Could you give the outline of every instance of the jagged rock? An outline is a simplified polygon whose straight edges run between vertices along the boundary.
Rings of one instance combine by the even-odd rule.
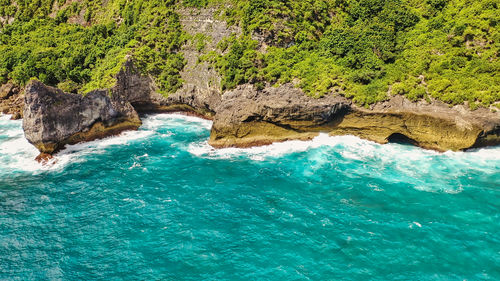
[[[293,139],[310,139],[322,131],[331,135],[354,135],[381,143],[402,139],[421,147],[443,151],[448,150],[463,150],[473,147],[500,144],[500,114],[484,109],[471,111],[462,106],[450,107],[440,102],[428,103],[424,101],[416,104],[400,96],[394,97],[388,101],[374,105],[371,109],[358,107],[345,98],[331,95],[320,99],[309,98],[301,91],[288,84],[275,88],[271,87],[259,92],[251,86],[242,86],[225,94],[215,116],[210,141],[214,147],[246,147]]]
[[[24,95],[22,91],[20,91],[18,87],[11,83],[7,83],[0,87],[0,112],[4,114],[10,114],[12,115],[11,119],[14,120],[21,119],[23,115]]]
[[[259,92],[251,85],[241,86],[224,94],[221,104],[217,109],[211,134],[210,144],[215,147],[229,147],[233,146],[242,147],[269,144],[276,141],[283,141],[293,139],[310,139],[318,135],[318,133],[336,125],[341,117],[346,114],[350,106],[351,102],[345,98],[330,96],[318,99],[307,97],[302,91],[288,84],[277,88],[271,86]]]
[[[0,87],[0,100],[6,99],[15,94],[20,91],[19,90],[13,83],[7,83],[1,86]]]
[[[30,81],[25,90],[25,103],[23,125],[26,138],[43,153],[50,154],[56,152],[68,144],[100,138],[119,133],[124,130],[137,129],[142,122],[129,102],[111,99],[107,91],[94,91],[84,96],[76,94],[66,93],[58,89],[47,86],[38,81]]]
[[[49,163],[52,159],[54,159],[53,155],[45,153],[41,153],[35,158],[35,162],[36,161],[40,163],[45,165]]]
[[[122,69],[117,75],[117,82],[116,86],[112,88],[112,97],[116,100],[129,102],[139,113],[174,112],[178,111],[191,112],[203,118],[210,118],[214,115],[214,110],[220,101],[220,96],[219,92],[212,90],[201,90],[195,86],[189,83],[184,83],[184,88],[177,92],[166,97],[158,93],[154,81],[148,76],[141,75],[139,70],[135,66],[132,59],[128,59]]]

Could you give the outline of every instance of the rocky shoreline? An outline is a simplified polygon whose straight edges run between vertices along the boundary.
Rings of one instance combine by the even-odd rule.
[[[373,105],[370,109],[357,106],[348,99],[340,96],[331,95],[318,99],[308,98],[300,90],[288,84],[275,88],[269,88],[259,91],[248,85],[224,94],[221,105],[217,108],[210,140],[210,144],[215,147],[247,147],[294,139],[310,139],[322,132],[331,135],[353,135],[383,144],[393,141],[410,143],[420,147],[439,151],[454,150],[466,150],[470,148],[500,144],[500,113],[483,108],[472,111],[463,106],[450,106],[438,101],[430,103],[423,101],[416,103],[408,100],[401,96],[394,96],[390,100]]]
[[[137,130],[141,125],[140,114],[159,112],[184,112],[213,121],[209,144],[216,148],[257,146],[289,140],[309,140],[322,133],[333,135],[353,135],[380,143],[395,141],[407,142],[421,147],[440,151],[459,150],[500,144],[500,113],[483,108],[472,111],[463,106],[451,106],[438,102],[412,102],[399,95],[369,108],[358,107],[345,97],[332,94],[318,99],[308,97],[299,89],[290,84],[258,90],[251,85],[243,85],[222,95],[214,91],[199,91],[194,86],[192,91],[174,94],[167,97],[157,94],[151,78],[140,74],[129,59],[117,77],[117,85],[111,89],[94,91],[84,96],[64,92],[35,80],[30,82],[22,92],[9,96],[9,101],[24,98],[23,114],[23,127],[26,137],[41,153],[39,160],[47,159],[66,145],[98,139],[118,134],[126,130]]]
[[[183,112],[214,121],[209,142],[215,148],[234,147],[249,147],[296,139],[309,140],[321,133],[332,135],[353,135],[380,143],[396,141],[410,143],[421,147],[440,151],[459,150],[500,144],[500,112],[482,108],[472,111],[465,105],[451,106],[438,101],[426,101],[412,102],[401,96],[393,96],[389,100],[373,105],[369,108],[360,107],[341,95],[332,93],[321,98],[310,98],[290,83],[278,87],[268,86],[259,90],[248,84],[221,94],[221,77],[208,63],[198,60],[203,53],[194,44],[186,44],[182,49],[187,64],[181,74],[184,82],[182,88],[167,97],[158,94],[152,78],[141,74],[134,65],[132,57],[128,59],[116,78],[117,82],[113,88],[93,91],[85,95],[70,94],[33,80],[23,90],[10,83],[0,86],[0,111],[12,115],[13,120],[22,118],[26,139],[40,150],[44,159],[62,149],[65,145],[97,139],[117,134],[125,130],[135,130],[141,126],[140,114],[162,112]],[[192,37],[201,32],[211,39],[206,42],[204,53],[217,50],[217,44],[224,38],[242,31],[215,17],[217,9],[180,10],[182,27]]]

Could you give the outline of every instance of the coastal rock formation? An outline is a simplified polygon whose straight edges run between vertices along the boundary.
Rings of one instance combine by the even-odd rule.
[[[72,144],[101,138],[117,134],[125,130],[136,130],[141,124],[139,113],[186,111],[208,118],[213,115],[213,109],[220,101],[220,94],[201,92],[186,93],[185,95],[177,94],[167,98],[157,93],[154,82],[150,77],[142,75],[134,65],[133,60],[128,59],[116,77],[117,81],[115,86],[108,90],[97,90],[84,95],[65,93],[61,90],[47,86],[36,80],[31,81],[25,88],[23,128],[27,139],[43,154],[43,158],[60,150],[67,144]]]
[[[386,143],[392,141],[404,141],[425,148],[442,151],[451,150],[464,150],[469,148],[500,144],[500,113],[495,113],[485,108],[471,111],[463,106],[450,107],[442,102],[429,103],[422,101],[418,103],[412,102],[400,96],[396,96],[388,101],[377,104],[369,109],[358,107],[345,98],[332,95],[317,99],[307,97],[302,91],[288,84],[275,88],[267,88],[259,92],[251,86],[243,86],[224,94],[221,104],[217,109],[211,134],[210,144],[215,147],[244,147],[294,139],[309,139],[323,132],[333,135],[354,135],[380,143]]]
[[[119,133],[124,130],[137,129],[141,123],[139,116],[144,113],[181,111],[214,120],[209,143],[215,147],[247,147],[294,139],[309,140],[322,132],[332,135],[350,134],[381,143],[401,141],[436,150],[464,150],[469,148],[500,144],[500,113],[483,108],[472,111],[466,106],[450,106],[438,101],[428,101],[413,102],[401,96],[395,96],[387,101],[378,103],[369,108],[359,107],[343,96],[331,94],[317,99],[306,96],[304,92],[290,84],[258,90],[252,85],[242,85],[231,91],[221,92],[221,78],[217,71],[206,62],[199,59],[202,54],[216,50],[219,42],[224,38],[242,31],[236,26],[228,26],[224,20],[218,20],[216,8],[198,9],[186,8],[178,10],[184,31],[195,38],[202,33],[203,44],[188,42],[181,49],[187,64],[181,73],[183,87],[167,97],[159,94],[152,77],[141,74],[130,56],[116,77],[117,83],[112,89],[94,91],[84,96],[65,93],[36,81],[30,82],[23,93],[11,84],[0,87],[0,110],[6,113],[13,114],[13,118],[21,118],[21,109],[25,100],[23,126],[28,140],[44,154],[40,158],[46,159],[48,155],[55,153],[67,144],[96,139]],[[265,49],[266,36],[256,36],[260,49]]]
[[[118,133],[124,130],[137,129],[141,123],[138,115],[130,104],[112,100],[107,91],[94,91],[85,96],[67,93],[55,88],[47,86],[37,81],[32,81],[27,86],[25,92],[25,103],[23,125],[26,138],[42,153],[51,154],[58,151],[66,145],[100,138]]]
[[[283,141],[293,139],[310,139],[318,135],[318,133],[335,127],[350,108],[351,102],[345,98],[331,96],[319,99],[309,98],[300,90],[288,84],[277,88],[269,87],[261,91],[256,91],[252,85],[241,86],[224,94],[220,105],[216,110],[210,141],[211,145],[218,148],[235,146],[240,147],[246,147],[269,144],[276,141]]]
[[[22,119],[23,114],[24,98],[24,94],[18,87],[11,83],[6,83],[0,87],[0,113],[6,114],[10,114],[12,120]]]
[[[349,114],[345,116],[340,124],[329,133],[333,135],[351,134],[380,143],[385,143],[393,141],[401,141],[413,144],[424,148],[442,151],[451,150],[456,151],[476,147],[500,144],[500,113],[483,108],[472,111],[463,105],[451,107],[443,102],[437,101],[428,102],[424,100],[417,102],[413,102],[402,96],[395,96],[387,101],[376,104],[369,109],[353,106]]]
[[[27,139],[43,154],[52,154],[63,148],[67,144],[72,144],[84,141],[88,141],[120,133],[125,130],[136,129],[141,125],[139,116],[132,104],[136,103],[151,104],[158,104],[165,100],[161,95],[155,93],[151,78],[141,75],[131,60],[127,60],[121,71],[117,75],[117,82],[114,88],[106,90],[97,90],[84,95],[65,93],[61,90],[47,86],[36,80],[31,81],[25,88],[24,99],[22,103],[24,116],[23,127]]]
[[[308,140],[316,136],[321,132],[337,135],[351,134],[380,143],[403,141],[422,147],[441,151],[450,150],[464,150],[469,148],[500,144],[500,114],[484,108],[472,111],[463,106],[450,107],[440,102],[412,102],[400,96],[396,96],[385,102],[379,103],[368,109],[356,106],[349,99],[336,95],[330,95],[317,99],[308,97],[300,90],[289,84],[257,90],[251,85],[241,86],[220,96],[201,91],[194,91],[184,95],[176,94],[166,98],[154,92],[154,83],[137,73],[132,64],[128,64],[119,75],[117,85],[109,91],[102,90],[89,93],[85,96],[66,93],[33,80],[26,88],[23,126],[27,139],[43,153],[50,154],[58,151],[65,145],[105,137],[126,130],[137,129],[141,124],[138,113],[182,111],[194,113],[214,120],[209,143],[215,147],[247,147],[294,139]]]

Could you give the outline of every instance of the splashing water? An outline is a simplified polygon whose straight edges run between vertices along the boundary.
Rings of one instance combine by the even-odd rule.
[[[24,139],[20,121],[11,121],[7,115],[0,116],[0,280],[310,280],[500,280],[500,147],[488,148],[467,152],[439,153],[399,144],[380,145],[351,136],[333,137],[323,134],[311,141],[293,141],[248,149],[214,149],[207,144],[211,122],[181,115],[161,114],[146,117],[140,130],[97,141],[70,146],[56,155],[52,165],[43,166],[34,161],[38,151]]]

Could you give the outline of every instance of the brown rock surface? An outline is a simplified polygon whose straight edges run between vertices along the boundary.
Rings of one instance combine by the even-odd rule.
[[[24,92],[20,91],[18,87],[11,83],[8,83],[0,86],[0,113],[12,115],[11,119],[16,120],[21,119],[23,115],[24,97]]]
[[[354,135],[380,143],[403,140],[425,148],[443,151],[448,150],[463,150],[473,147],[500,144],[500,113],[494,113],[486,109],[471,111],[463,106],[450,107],[440,102],[428,103],[424,101],[417,103],[412,102],[400,96],[394,97],[388,101],[374,105],[371,109],[362,108],[352,104],[349,100],[338,96],[332,96],[316,99],[305,96],[301,91],[288,84],[275,88],[267,88],[262,91],[257,91],[251,86],[242,86],[225,94],[215,116],[210,141],[214,147],[244,147],[294,139],[308,139],[323,131],[332,135]]]

